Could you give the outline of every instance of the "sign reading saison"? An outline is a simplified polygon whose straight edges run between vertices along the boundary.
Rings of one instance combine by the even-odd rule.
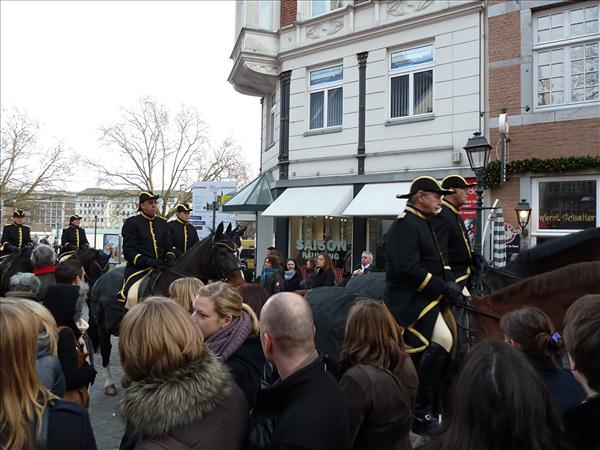
[[[296,249],[301,252],[304,259],[308,259],[313,256],[317,256],[320,252],[327,252],[333,260],[339,260],[347,251],[347,242],[344,240],[296,240]]]

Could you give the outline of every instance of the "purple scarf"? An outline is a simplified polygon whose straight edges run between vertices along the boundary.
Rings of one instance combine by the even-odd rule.
[[[231,323],[213,334],[204,341],[206,347],[223,361],[225,361],[240,348],[242,344],[249,336],[252,328],[252,323],[250,317],[244,310],[240,317],[233,319]]]

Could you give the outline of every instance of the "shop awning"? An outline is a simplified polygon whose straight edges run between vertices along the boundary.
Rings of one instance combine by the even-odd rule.
[[[265,216],[285,217],[304,216],[344,216],[343,211],[353,199],[353,185],[342,185],[340,186],[321,186],[294,188],[288,188],[261,214]]]
[[[243,188],[229,200],[223,204],[223,212],[235,212],[262,211],[266,209],[273,201],[270,184],[273,180],[270,172],[265,172],[251,182]]]
[[[404,208],[406,203],[406,199],[397,199],[396,195],[400,193],[404,194],[410,191],[411,182],[401,183],[391,183],[369,184],[365,185],[358,194],[343,212],[343,216],[397,216]]]

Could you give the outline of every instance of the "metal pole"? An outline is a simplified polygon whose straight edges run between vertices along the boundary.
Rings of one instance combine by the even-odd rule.
[[[212,209],[213,213],[212,218],[212,227],[213,233],[216,228],[216,210],[218,203],[217,201],[213,201],[212,204]]]
[[[97,248],[97,228],[98,216],[96,215],[94,215],[94,248]]]
[[[476,193],[477,197],[476,210],[476,218],[475,241],[475,252],[482,256],[483,252],[482,244],[483,224],[483,191],[481,177],[477,177],[477,182]]]

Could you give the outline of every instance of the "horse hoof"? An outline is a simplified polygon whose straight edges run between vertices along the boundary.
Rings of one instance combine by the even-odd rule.
[[[116,385],[112,384],[107,386],[104,388],[104,394],[108,396],[113,396],[117,395],[117,391],[115,386]]]
[[[131,384],[131,380],[125,375],[124,375],[121,380],[121,384],[124,389],[127,389]]]

